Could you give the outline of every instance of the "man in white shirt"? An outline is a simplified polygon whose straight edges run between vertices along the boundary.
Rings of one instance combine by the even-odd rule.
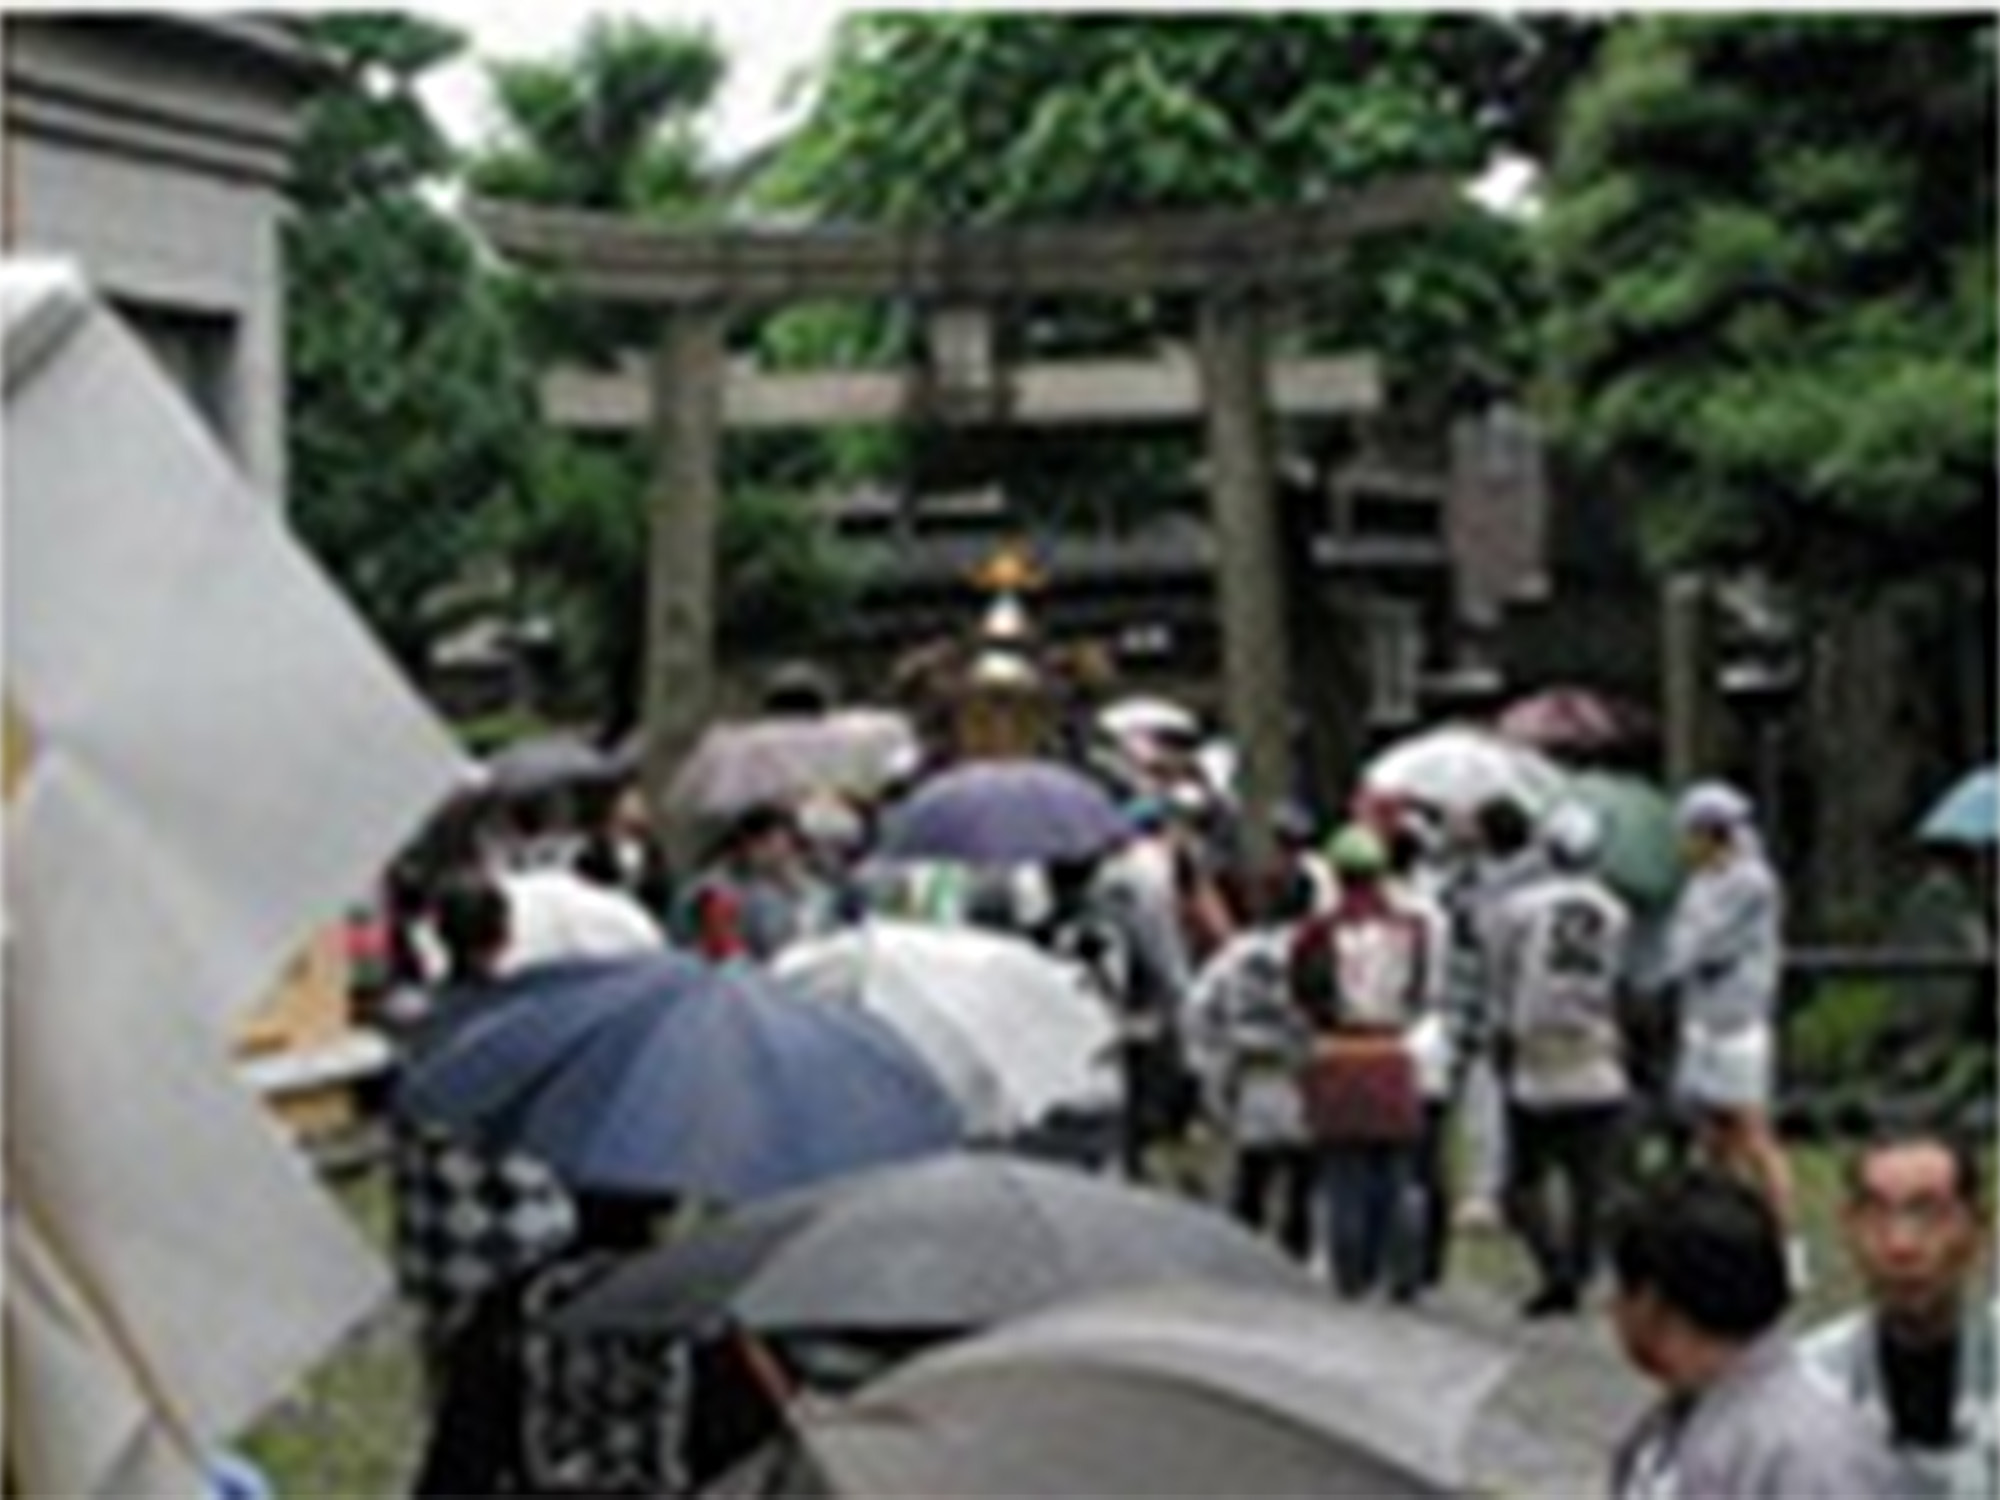
[[[1868,1306],[1809,1332],[1798,1345],[1808,1372],[1858,1412],[1910,1470],[1912,1492],[1941,1500],[1991,1500],[2000,1490],[2000,1379],[1996,1379],[2000,1325],[1988,1256],[1990,1231],[1981,1164],[1970,1146],[1932,1130],[1913,1128],[1885,1133],[1862,1148],[1849,1162],[1843,1224],[1849,1249],[1868,1289]]]
[[[1512,891],[1492,912],[1489,925],[1495,1066],[1507,1102],[1509,1168],[1504,1198],[1509,1223],[1523,1239],[1537,1266],[1542,1284],[1522,1309],[1531,1318],[1576,1311],[1597,1259],[1602,1198],[1628,1088],[1617,1015],[1630,920],[1627,908],[1593,872],[1602,837],[1597,817],[1581,804],[1563,804],[1547,817],[1539,833],[1548,868],[1540,877]],[[1560,1183],[1568,1211],[1559,1222],[1551,1207],[1549,1188]]]

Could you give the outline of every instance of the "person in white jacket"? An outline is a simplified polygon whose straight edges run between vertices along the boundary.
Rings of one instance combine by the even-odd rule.
[[[1867,1288],[1867,1306],[1809,1331],[1797,1345],[1807,1372],[1860,1414],[1910,1471],[1911,1492],[1940,1500],[1992,1500],[2000,1490],[2000,1307],[1995,1301],[1983,1167],[1970,1144],[1920,1126],[1886,1131],[1863,1146],[1848,1162],[1843,1224],[1847,1245]]]
[[[1274,878],[1258,924],[1241,930],[1201,968],[1192,987],[1182,1029],[1189,1062],[1199,1082],[1205,1111],[1230,1143],[1230,1202],[1234,1216],[1251,1228],[1270,1233],[1300,1262],[1310,1260],[1314,1249],[1313,1214],[1318,1162],[1307,1132],[1298,1075],[1310,1055],[1313,1033],[1291,998],[1287,963],[1296,925],[1314,910],[1314,889],[1309,877],[1293,868]]]
[[[1504,1199],[1508,1221],[1530,1251],[1542,1282],[1522,1310],[1530,1317],[1575,1312],[1596,1268],[1604,1201],[1629,1086],[1618,1013],[1630,925],[1628,908],[1594,872],[1603,832],[1597,815],[1581,804],[1565,802],[1544,819],[1538,836],[1549,865],[1543,876],[1511,893],[1491,916],[1494,1057],[1508,1111],[1509,1173]],[[1556,1214],[1550,1189],[1560,1182],[1564,1211]]]
[[[1761,1189],[1787,1228],[1796,1226],[1792,1170],[1770,1120],[1776,1065],[1776,1018],[1782,968],[1783,891],[1764,854],[1747,797],[1724,782],[1700,782],[1683,794],[1676,813],[1691,871],[1678,899],[1668,934],[1667,976],[1679,1005],[1679,1051],[1673,1090],[1677,1101],[1694,1115],[1699,1149],[1715,1165],[1744,1174]],[[1794,1240],[1794,1275],[1800,1274],[1798,1241]]]

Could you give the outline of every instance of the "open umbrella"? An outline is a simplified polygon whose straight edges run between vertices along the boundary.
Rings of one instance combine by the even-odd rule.
[[[949,1147],[960,1135],[957,1111],[921,1061],[890,1029],[867,1014],[803,1003],[748,966],[713,967],[675,953],[543,965],[520,973],[412,1067],[403,1084],[402,1105],[409,1115],[539,1158],[576,1188],[734,1201]]]
[[[576,1329],[695,1332],[724,1322],[765,1335],[959,1333],[1017,1317],[1075,1297],[1153,1283],[1202,1282],[1317,1298],[1318,1285],[1278,1251],[1211,1209],[1165,1193],[997,1153],[953,1153],[861,1175],[747,1207],[616,1270],[567,1308],[558,1321]]]
[[[823,715],[786,715],[710,726],[670,785],[669,800],[675,807],[700,817],[726,818],[763,802],[793,802],[818,791],[838,791],[871,796],[880,791],[919,751],[915,733],[904,714],[878,709],[854,709]]]
[[[1672,803],[1662,789],[1635,775],[1592,770],[1574,773],[1569,777],[1568,796],[1597,812],[1604,832],[1599,865],[1606,880],[1633,902],[1653,910],[1669,905],[1679,888],[1682,874],[1679,837]]]
[[[496,797],[529,797],[569,787],[589,785],[617,779],[621,769],[613,758],[577,734],[558,732],[520,740],[495,753],[486,764],[485,791]]]
[[[852,1004],[879,1017],[907,1040],[958,1101],[972,1135],[997,1139],[1031,1127],[1057,1105],[1098,1105],[1116,1102],[1116,1067],[1109,1057],[1117,1035],[1113,1018],[1078,970],[1018,938],[979,930],[877,920],[836,935],[793,947],[777,959],[777,976],[814,998]]]
[[[1587,689],[1566,686],[1546,689],[1515,700],[1500,711],[1493,722],[1496,732],[1509,740],[1551,753],[1600,751],[1632,742],[1650,727],[1639,710]]]
[[[846,1401],[800,1412],[786,1446],[709,1493],[900,1496],[1441,1496],[1466,1492],[1462,1448],[1483,1404],[1509,1364],[1507,1353],[1468,1335],[1376,1309],[1201,1286],[1127,1293],[1064,1307],[905,1363]]]
[[[2000,841],[2000,775],[1992,765],[1965,775],[1934,804],[1919,826],[1918,839],[1928,843],[1991,846]]]
[[[1116,736],[1160,737],[1193,741],[1199,738],[1201,731],[1200,722],[1192,711],[1179,704],[1158,697],[1130,696],[1108,705],[1098,712],[1097,721],[1104,730]]]
[[[976,864],[1011,864],[1082,859],[1101,854],[1130,834],[1129,825],[1107,792],[1088,776],[1056,761],[1025,759],[974,762],[958,766],[919,786],[884,817],[878,852],[888,858],[945,860]]]
[[[664,950],[667,941],[656,920],[628,894],[592,882],[569,870],[554,867],[504,873],[498,878],[509,912],[509,938],[502,962],[506,972],[561,959],[597,958]]]
[[[1532,813],[1541,813],[1560,799],[1565,782],[1561,771],[1542,754],[1471,725],[1445,725],[1402,740],[1384,750],[1363,769],[1362,784],[1367,790],[1419,799],[1447,812],[1469,812],[1488,800],[1512,800]]]

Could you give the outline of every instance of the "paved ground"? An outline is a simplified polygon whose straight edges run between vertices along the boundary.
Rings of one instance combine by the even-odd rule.
[[[1494,1341],[1514,1351],[1514,1364],[1472,1435],[1467,1467],[1477,1493],[1562,1499],[1606,1494],[1607,1455],[1612,1444],[1635,1420],[1650,1399],[1646,1384],[1623,1362],[1602,1312],[1594,1309],[1579,1317],[1528,1322],[1493,1288],[1460,1279],[1427,1299],[1419,1315]]]

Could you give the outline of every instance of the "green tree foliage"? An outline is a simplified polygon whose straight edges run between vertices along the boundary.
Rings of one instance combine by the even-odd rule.
[[[1551,346],[1564,429],[1585,461],[1644,500],[1649,536],[1662,561],[1719,565],[1756,561],[1814,585],[1867,586],[1949,559],[1989,560],[1995,484],[1994,30],[1989,17],[1651,18],[1623,26],[1574,104],[1552,174],[1542,235],[1555,301]]]
[[[869,14],[843,23],[817,110],[771,186],[777,193],[837,215],[922,223],[1101,217],[1120,213],[1307,201],[1383,175],[1426,170],[1477,172],[1499,147],[1529,145],[1541,127],[1526,106],[1559,52],[1555,32],[1524,21],[1413,14],[1294,13],[1173,17],[1051,13]]]
[[[474,192],[495,197],[553,205],[679,215],[706,205],[706,187],[696,119],[710,104],[725,74],[725,58],[705,32],[653,25],[638,20],[597,16],[586,22],[573,53],[555,59],[495,63],[489,71],[505,125],[504,139],[472,165],[467,180]]]
[[[417,79],[461,48],[457,34],[429,22],[393,14],[351,13],[313,21],[314,40],[337,65],[342,83],[314,101],[297,158],[296,213],[285,229],[293,520],[389,646],[409,667],[422,667],[438,591],[456,581],[493,532],[495,517],[522,475],[531,414],[527,374],[518,357],[512,324],[462,231],[427,202],[422,189],[450,164],[449,152],[413,91]]]
[[[814,113],[755,189],[768,206],[821,219],[932,225],[1057,221],[1309,204],[1385,178],[1431,172],[1474,178],[1499,152],[1538,152],[1556,99],[1594,46],[1598,28],[1558,19],[1402,14],[1137,15],[1009,12],[861,15],[842,24]],[[1318,351],[1368,350],[1381,358],[1393,409],[1419,427],[1517,390],[1535,368],[1536,282],[1520,223],[1467,205],[1452,221],[1359,246],[1341,278],[1317,288],[1295,312],[1294,341]],[[850,444],[833,456],[848,468],[924,491],[1004,480],[1051,525],[1086,508],[1123,523],[1201,502],[1189,478],[1199,432],[1020,433],[906,432],[898,443]],[[1194,333],[1189,298],[1061,299],[1001,308],[1000,348],[1013,359],[1141,353]],[[779,318],[765,341],[790,355],[823,340],[828,362],[861,346],[877,363],[913,357],[919,321],[898,309],[816,321],[803,335]],[[1313,440],[1339,447],[1352,430],[1322,426]]]
[[[936,224],[1042,221],[1309,203],[1382,178],[1433,171],[1473,177],[1501,150],[1538,148],[1551,98],[1578,65],[1594,32],[1569,22],[1440,15],[1300,13],[1262,15],[916,14],[860,16],[842,25],[817,110],[762,186],[769,201],[831,218]],[[1477,400],[1527,373],[1533,291],[1519,226],[1469,209],[1460,221],[1362,252],[1343,291],[1316,310],[1338,342],[1380,350],[1407,394]],[[1121,344],[1185,315],[1183,309],[1071,307],[1058,317],[1031,317],[1023,340],[1040,351]]]
[[[705,31],[632,19],[588,21],[571,53],[544,60],[500,64],[490,71],[505,125],[500,139],[471,163],[466,178],[473,192],[490,198],[600,210],[659,220],[699,220],[717,215],[724,199],[704,158],[698,124],[724,77],[725,59]],[[645,620],[649,462],[641,442],[540,432],[535,439],[534,481],[511,514],[508,546],[526,603],[558,624],[567,709],[600,714],[615,729],[636,713]],[[719,627],[724,647],[780,649],[809,639],[824,613],[846,599],[850,577],[824,526],[796,497],[772,487],[740,451],[729,455],[718,546]],[[624,310],[577,306],[525,282],[520,286],[522,327],[538,361],[607,360],[655,337],[651,323]]]

